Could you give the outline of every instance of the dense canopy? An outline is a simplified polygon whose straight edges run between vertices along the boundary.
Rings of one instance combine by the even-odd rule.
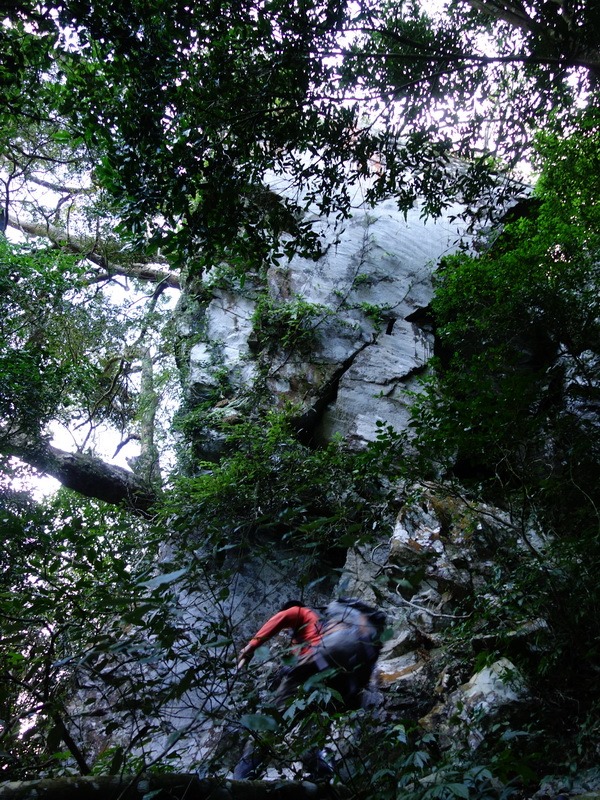
[[[204,714],[214,710],[211,689],[221,678],[215,647],[232,645],[231,629],[216,615],[196,640],[182,633],[176,586],[191,594],[200,582],[221,607],[226,556],[233,547],[291,542],[334,570],[350,540],[395,511],[398,481],[457,480],[470,499],[495,503],[556,542],[554,551],[515,570],[513,600],[472,622],[481,636],[527,602],[553,630],[555,654],[525,665],[541,699],[531,751],[493,750],[487,766],[508,785],[529,786],[531,764],[557,748],[552,712],[572,714],[565,763],[592,765],[597,747],[597,692],[592,665],[597,655],[597,537],[599,318],[600,8],[594,0],[450,0],[444,3],[377,0],[138,0],[128,3],[31,0],[1,10],[0,33],[0,504],[4,544],[0,589],[0,779],[89,772],[114,774],[149,766],[139,754],[158,732],[170,731],[168,752],[177,754],[178,733],[160,716],[169,703],[200,691]],[[325,245],[314,219],[351,217],[358,187],[368,203],[391,199],[405,212],[419,202],[424,216],[442,215],[457,201],[476,236],[474,247],[442,262],[431,312],[436,330],[436,356],[414,407],[410,448],[404,432],[384,430],[374,444],[358,454],[337,440],[318,447],[298,438],[293,411],[276,412],[259,397],[242,425],[228,431],[225,455],[209,464],[198,442],[204,408],[186,390],[188,360],[174,323],[174,308],[199,299],[206,270],[226,268],[239,284],[298,253],[317,262]],[[281,333],[308,350],[313,341],[296,316],[311,311],[296,297],[294,327],[265,304],[255,315],[256,347]],[[96,724],[89,686],[101,694],[105,750],[86,753],[80,733]],[[476,785],[448,779],[443,797],[476,797]],[[39,476],[53,476],[69,491],[41,494]],[[109,743],[124,719],[135,733],[127,745]],[[471,595],[459,619],[470,619],[479,606]],[[162,769],[171,755],[154,753],[152,765]]]

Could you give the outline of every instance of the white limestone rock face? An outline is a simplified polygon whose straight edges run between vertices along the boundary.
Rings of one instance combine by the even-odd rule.
[[[243,296],[221,291],[211,301],[205,311],[205,332],[203,340],[193,345],[190,351],[190,363],[189,384],[193,387],[211,388],[219,385],[220,368],[226,366],[230,383],[238,386],[251,384],[254,379],[255,368],[248,358],[249,351],[248,340],[252,331],[251,317],[255,305]]]
[[[457,222],[449,222],[461,209],[453,208],[441,220],[423,220],[417,207],[404,216],[392,200],[370,207],[359,203],[349,220],[316,219],[315,226],[323,243],[323,253],[317,260],[296,256],[271,266],[260,280],[249,278],[242,288],[234,280],[229,286],[209,273],[204,278],[205,293],[210,297],[201,304],[201,330],[180,332],[195,339],[190,351],[189,389],[192,397],[216,396],[219,385],[224,397],[251,391],[257,380],[270,391],[269,405],[280,406],[291,401],[300,409],[300,415],[313,415],[318,437],[327,440],[337,433],[358,446],[376,438],[378,420],[402,430],[409,421],[405,391],[412,388],[431,355],[434,340],[426,325],[411,321],[411,315],[427,306],[432,296],[432,273],[442,256],[455,250],[463,232]],[[253,317],[258,302],[266,297],[273,306],[310,304],[306,324],[311,334],[310,347],[283,347],[281,342],[257,343]]]
[[[336,399],[329,405],[322,422],[322,433],[327,439],[337,432],[358,444],[375,439],[378,420],[390,424],[400,430],[406,429],[408,418],[405,390],[415,388],[416,378],[432,355],[433,335],[408,319],[415,311],[428,305],[432,296],[432,274],[442,256],[456,249],[462,231],[444,219],[435,222],[421,220],[418,209],[413,209],[405,218],[390,200],[371,209],[360,209],[349,222],[328,263],[333,282],[341,286],[345,279],[350,298],[363,312],[362,329],[370,307],[379,308],[382,320],[378,329],[375,325],[369,346],[360,350],[338,379]],[[350,273],[343,271],[350,264]]]
[[[445,701],[434,707],[428,715],[420,720],[421,726],[427,730],[435,730],[439,737],[442,746],[457,748],[466,747],[470,750],[475,750],[484,741],[489,723],[501,713],[527,700],[529,693],[523,677],[514,665],[506,658],[502,658],[473,675],[469,681],[451,693]]]

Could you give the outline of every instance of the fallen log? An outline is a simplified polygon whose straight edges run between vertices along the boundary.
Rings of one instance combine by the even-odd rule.
[[[194,774],[145,774],[141,776],[78,776],[26,781],[13,781],[0,783],[0,800],[211,800],[348,800],[353,796],[345,787],[301,781],[237,781],[220,778],[200,778]]]

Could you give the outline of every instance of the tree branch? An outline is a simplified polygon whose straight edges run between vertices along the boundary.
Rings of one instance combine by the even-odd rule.
[[[72,187],[49,181],[43,179],[31,174],[29,174],[26,179],[36,184],[59,194],[66,194],[72,196],[91,194],[94,189],[72,186]]]
[[[125,266],[110,262],[103,256],[96,251],[96,241],[91,239],[87,241],[80,237],[74,237],[64,230],[48,224],[16,221],[9,217],[8,223],[11,227],[31,235],[46,238],[53,244],[66,249],[71,252],[84,257],[92,263],[106,271],[105,276],[96,276],[93,280],[109,279],[112,274],[116,274],[134,278],[154,283],[161,283],[171,288],[181,288],[179,277],[175,272],[148,264],[129,264]]]
[[[116,776],[100,776],[68,777],[30,781],[16,781],[0,784],[0,800],[28,800],[33,797],[43,800],[105,800],[111,798],[122,800],[138,800],[143,796],[152,796],[159,800],[216,800],[220,798],[231,800],[326,800],[350,798],[352,793],[342,785],[333,787],[328,784],[316,784],[304,781],[238,781],[215,778],[200,779],[194,774],[150,774],[140,777]]]
[[[454,52],[454,53],[441,54],[433,52],[414,52],[400,53],[378,52],[355,52],[347,50],[339,50],[335,51],[328,51],[327,56],[339,56],[351,59],[386,59],[404,61],[421,61],[454,65],[458,64],[460,68],[476,65],[490,66],[497,64],[514,64],[533,65],[564,68],[569,67],[579,67],[594,70],[600,68],[600,55],[595,53],[589,58],[551,57],[543,57],[523,55],[497,56],[489,56]],[[429,76],[425,75],[421,80],[428,80]]]
[[[60,731],[60,735],[66,746],[76,762],[82,774],[85,775],[89,774],[91,771],[86,761],[82,752],[74,740],[62,718],[58,713],[52,713],[52,720],[57,728]]]
[[[36,442],[21,437],[11,436],[2,445],[2,449],[5,454],[15,456],[41,472],[55,478],[64,486],[87,497],[98,499],[111,504],[124,507],[139,515],[150,516],[151,508],[158,498],[156,490],[132,473],[121,467],[109,464],[94,456],[87,454],[66,452],[40,441]]]
[[[539,27],[531,17],[526,12],[522,5],[508,2],[496,2],[496,0],[464,0],[474,9],[506,22],[515,27],[527,32],[531,32]]]

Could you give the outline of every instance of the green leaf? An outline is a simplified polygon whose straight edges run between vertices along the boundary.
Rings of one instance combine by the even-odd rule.
[[[453,796],[461,798],[468,800],[470,796],[470,791],[469,787],[463,784],[457,783],[449,783],[444,786],[450,791]]]
[[[255,732],[262,732],[275,731],[277,728],[277,722],[273,717],[261,714],[245,714],[240,718],[240,723],[249,730]]]
[[[108,774],[113,775],[118,774],[121,770],[125,762],[124,749],[120,746],[116,748],[108,768]]]
[[[169,585],[177,581],[189,571],[189,567],[186,567],[181,569],[160,575],[146,581],[141,582],[139,585],[149,589],[153,589]]]

